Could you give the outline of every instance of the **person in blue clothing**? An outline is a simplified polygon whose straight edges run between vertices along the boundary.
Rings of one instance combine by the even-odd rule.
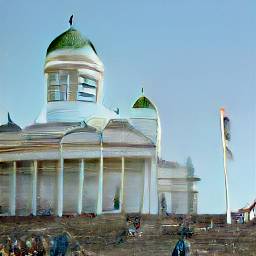
[[[181,237],[178,242],[177,242],[173,251],[171,255],[172,256],[190,256],[190,245],[189,241],[186,240],[185,237]]]
[[[64,232],[63,234],[55,237],[53,239],[51,242],[50,251],[50,256],[65,256],[67,252],[69,244],[70,238],[70,236],[68,232]]]

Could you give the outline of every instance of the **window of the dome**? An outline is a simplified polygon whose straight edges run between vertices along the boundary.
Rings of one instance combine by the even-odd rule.
[[[53,101],[64,101],[68,100],[68,96],[69,80],[69,74],[67,73],[59,72],[55,72],[53,73],[49,73],[48,76],[48,102]]]
[[[72,70],[67,71],[61,70],[60,71],[48,73],[48,82],[47,80],[48,88],[48,102],[55,101],[72,101],[76,100],[77,86],[78,85],[77,80],[77,72],[76,72]]]
[[[48,73],[48,102],[57,101],[75,101],[96,102],[97,92],[97,84],[95,80],[87,77],[82,76],[78,76],[77,72],[71,71],[66,71],[60,70],[62,71]]]
[[[80,76],[79,78],[79,82],[77,96],[77,100],[82,101],[92,102],[96,102],[97,87],[96,82],[95,80],[85,77]]]

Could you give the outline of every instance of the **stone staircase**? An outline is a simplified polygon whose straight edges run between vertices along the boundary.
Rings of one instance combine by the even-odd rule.
[[[84,248],[89,251],[94,251],[97,255],[116,256],[138,255],[145,256],[169,256],[179,237],[177,233],[180,223],[184,222],[185,217],[172,216],[167,218],[142,216],[141,235],[136,237],[125,237],[124,242],[117,243],[117,238],[119,234],[126,229],[126,217],[122,215],[103,215],[95,218],[77,217],[65,217],[61,218],[51,217],[31,217],[23,218],[19,217],[9,218],[0,217],[0,243],[5,240],[7,236],[13,235],[19,238],[23,236],[29,237],[40,234],[46,237],[58,235],[65,231],[69,232],[72,238],[72,242],[78,242]],[[256,225],[255,220],[247,224],[237,224],[229,226],[224,224],[225,220],[223,216],[208,215],[195,217],[189,220],[195,231],[190,241],[193,255],[202,255],[217,256],[219,255],[256,256]],[[211,219],[215,225],[212,229],[208,229]]]
[[[240,224],[228,225],[228,226],[224,224],[225,220],[223,218],[223,221],[215,222],[216,223],[212,229],[207,229],[209,223],[198,220],[194,223],[193,227],[197,230],[189,241],[191,244],[191,255],[203,255],[216,256],[235,255],[240,256],[247,255],[256,256],[256,228],[255,221],[249,224],[239,225]],[[154,255],[169,256],[179,238],[177,232],[179,227],[177,222],[171,218],[161,219],[162,218],[154,219],[142,220],[142,237],[130,238],[123,244],[118,246],[116,244],[107,250],[100,251],[98,255],[118,255],[122,256],[129,255],[139,255],[144,256]]]

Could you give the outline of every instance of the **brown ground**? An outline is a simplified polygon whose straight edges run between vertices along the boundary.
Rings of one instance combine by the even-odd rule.
[[[194,229],[194,234],[190,240],[192,251],[192,255],[210,255],[214,256],[223,255],[232,255],[243,256],[256,255],[256,221],[246,224],[236,224],[229,226],[224,224],[224,216],[218,215],[202,215],[189,217],[183,216],[176,216],[163,218],[157,217],[142,216],[142,236],[134,238],[129,237],[122,243],[116,244],[118,234],[126,228],[126,220],[125,216],[117,215],[105,215],[91,219],[85,216],[75,217],[65,217],[61,218],[53,217],[0,217],[0,242],[4,241],[8,235],[13,235],[18,238],[41,234],[46,238],[60,234],[64,231],[68,231],[72,237],[71,243],[79,242],[82,247],[89,251],[95,252],[96,255],[115,256],[139,255],[144,256],[169,256],[171,251],[179,237],[177,234],[178,224],[183,223],[185,218],[187,223],[189,222]],[[210,223],[213,218],[214,228],[209,230],[205,229]]]

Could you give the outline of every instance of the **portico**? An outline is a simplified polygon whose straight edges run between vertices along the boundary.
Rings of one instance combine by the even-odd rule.
[[[129,130],[122,120],[123,129],[116,131],[119,135],[125,132],[130,135],[131,141],[126,141],[121,138],[111,141],[107,135],[111,126],[111,122],[101,134],[90,127],[82,128],[74,128],[57,140],[61,143],[49,143],[46,151],[46,143],[41,147],[37,146],[36,150],[32,145],[21,152],[20,147],[13,147],[10,153],[0,152],[1,167],[0,171],[1,179],[1,186],[6,186],[2,192],[3,196],[1,200],[2,214],[7,215],[42,215],[51,209],[51,213],[60,216],[67,214],[95,213],[99,214],[106,213],[136,212],[157,214],[158,208],[154,196],[157,196],[157,186],[153,192],[149,190],[153,179],[157,179],[155,161],[155,147],[150,140]],[[36,137],[35,127],[29,128],[31,138]],[[82,138],[91,138],[90,144]],[[43,133],[49,133],[50,126]],[[115,121],[116,126],[121,121]],[[136,143],[136,139],[142,140]]]

